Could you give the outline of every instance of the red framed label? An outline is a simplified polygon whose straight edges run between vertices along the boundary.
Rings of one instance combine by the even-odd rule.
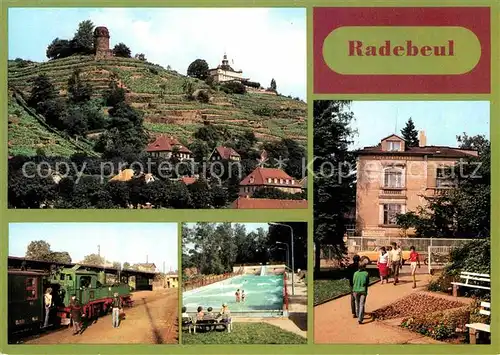
[[[422,8],[414,7],[378,7],[376,8],[314,8],[313,12],[314,90],[314,94],[368,94],[372,93],[389,94],[466,94],[489,94],[491,89],[490,77],[491,69],[490,7],[426,7]],[[463,74],[401,75],[372,74],[368,73],[359,74],[341,74],[331,69],[324,57],[323,52],[325,40],[334,30],[344,27],[373,27],[375,26],[414,27],[418,26],[427,27],[460,27],[471,31],[478,39],[481,51],[477,64],[469,71]]]

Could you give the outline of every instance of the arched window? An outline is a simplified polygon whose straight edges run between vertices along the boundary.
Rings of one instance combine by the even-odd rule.
[[[399,168],[390,167],[385,169],[384,170],[384,187],[389,188],[403,188],[404,186],[404,179],[403,170]]]

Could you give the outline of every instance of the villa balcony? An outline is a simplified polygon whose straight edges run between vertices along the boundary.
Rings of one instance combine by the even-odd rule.
[[[406,188],[386,187],[381,187],[379,193],[379,198],[395,198],[406,199]]]

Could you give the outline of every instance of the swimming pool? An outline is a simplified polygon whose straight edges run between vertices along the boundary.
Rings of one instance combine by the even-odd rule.
[[[216,283],[185,292],[183,294],[183,304],[187,309],[187,313],[196,313],[198,306],[202,306],[206,312],[208,307],[212,307],[215,313],[220,310],[223,303],[227,303],[232,314],[236,316],[255,316],[266,317],[279,316],[283,315],[283,290],[284,284],[282,275],[263,276],[253,275],[240,275]],[[244,302],[236,302],[235,293],[238,289],[243,290],[246,296]]]

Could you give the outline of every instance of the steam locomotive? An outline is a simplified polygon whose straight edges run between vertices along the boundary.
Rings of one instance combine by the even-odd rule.
[[[54,267],[51,271],[37,270],[8,269],[8,324],[9,334],[30,329],[32,330],[39,329],[43,324],[45,315],[44,298],[45,290],[50,287],[52,291],[53,307],[49,314],[49,323],[55,326],[69,325],[71,321],[69,304],[72,295],[76,296],[82,306],[82,312],[86,319],[94,319],[107,313],[110,309],[114,293],[118,293],[123,305],[127,307],[133,307],[132,288],[128,283],[118,279],[111,285],[106,284],[106,275],[103,271],[97,272],[88,270],[80,265],[76,265],[70,268],[66,267]]]

